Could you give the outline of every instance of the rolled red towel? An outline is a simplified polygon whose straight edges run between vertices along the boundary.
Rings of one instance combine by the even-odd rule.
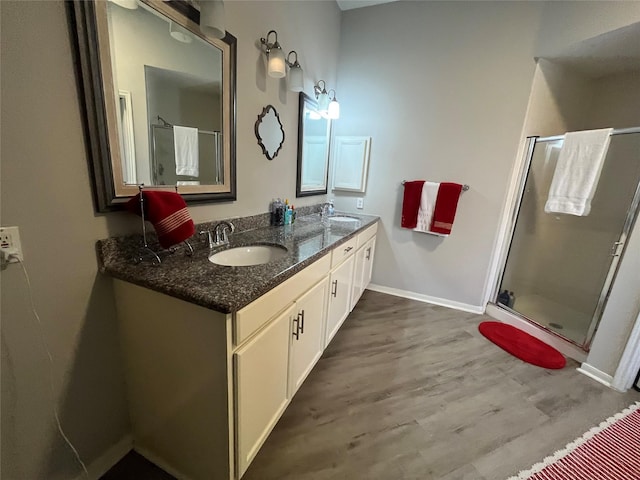
[[[417,180],[415,181],[408,181],[404,183],[404,192],[401,222],[401,227],[413,229],[417,226],[417,221],[420,202],[424,180]]]
[[[455,217],[458,202],[462,188],[462,184],[442,182],[440,185],[437,196],[430,231],[443,234],[450,234]]]
[[[142,192],[144,201],[145,219],[152,223],[156,231],[160,245],[164,248],[168,248],[185,240],[192,236],[195,232],[194,222],[191,218],[184,200],[178,193],[166,191],[157,191],[145,190]],[[130,199],[126,205],[127,210],[141,216],[140,205],[140,193]]]

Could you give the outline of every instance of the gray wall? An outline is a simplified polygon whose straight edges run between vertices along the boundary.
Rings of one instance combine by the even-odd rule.
[[[378,235],[373,283],[430,297],[440,298],[481,308],[485,283],[506,190],[519,143],[535,66],[534,51],[543,4],[532,2],[400,2],[343,13],[338,96],[341,102],[342,118],[334,126],[334,135],[372,135],[368,184],[364,212],[380,214],[383,227]],[[444,239],[399,228],[402,194],[401,181],[415,179],[466,183],[471,187],[460,200],[452,235]],[[337,209],[355,210],[355,196],[335,192]]]
[[[128,435],[129,427],[112,292],[111,280],[98,274],[94,246],[96,240],[113,235],[140,231],[139,219],[124,213],[98,215],[94,212],[87,159],[64,6],[62,1],[23,2],[1,1],[2,110],[1,153],[1,224],[19,226],[34,298],[54,360],[54,396],[49,395],[49,368],[29,305],[26,284],[19,265],[12,265],[1,274],[2,288],[2,435],[1,476],[6,479],[53,480],[73,478],[81,472],[55,430],[52,406],[57,404],[65,429],[84,460],[90,465]],[[312,93],[312,84],[321,78],[335,85],[339,39],[340,11],[334,2],[226,2],[227,27],[238,39],[238,202],[189,208],[196,222],[266,211],[272,196],[295,197],[297,111],[299,94],[287,91],[283,81],[264,77],[263,58],[254,43],[270,29],[277,29],[282,47],[297,50],[305,72],[306,93]],[[271,162],[262,155],[252,128],[263,107],[270,103],[278,110],[287,135],[283,151]],[[311,197],[295,205],[315,204],[324,197]]]

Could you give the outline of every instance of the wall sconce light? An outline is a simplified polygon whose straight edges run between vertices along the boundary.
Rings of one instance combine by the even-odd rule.
[[[286,62],[289,67],[289,89],[294,92],[299,92],[303,91],[304,86],[304,82],[303,71],[298,61],[297,52],[292,50],[289,53],[287,57]],[[289,60],[292,54],[295,54],[295,59],[293,63]]]
[[[268,61],[267,69],[268,75],[274,78],[283,78],[286,74],[286,60],[282,49],[277,38],[277,33],[274,29],[268,32],[266,39],[261,37],[260,42],[265,48],[265,53],[267,57]],[[271,43],[268,42],[269,36],[273,33],[275,37],[275,41]]]
[[[329,96],[333,91],[333,97],[329,97],[331,98],[328,108],[328,118],[331,119],[338,119],[340,115],[340,106],[336,98],[336,93],[334,89],[330,89],[332,90],[329,90]]]
[[[333,93],[333,97],[326,91],[326,84],[324,80],[319,80],[315,86],[314,84],[314,91],[318,104],[318,111],[323,117],[331,119],[338,119],[340,114],[340,109],[339,104],[336,98],[336,92],[332,89],[328,91]]]
[[[330,100],[326,88],[326,84],[324,80],[319,80],[315,86],[314,84],[314,90],[315,96],[317,100],[319,113],[324,116],[328,116],[328,108]]]
[[[226,36],[225,23],[225,12],[223,0],[200,0],[200,29],[203,34],[208,37],[220,39],[224,38]]]

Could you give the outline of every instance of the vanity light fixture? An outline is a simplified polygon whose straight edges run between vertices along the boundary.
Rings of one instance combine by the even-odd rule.
[[[314,84],[314,91],[317,101],[319,114],[324,118],[335,119],[339,118],[340,111],[339,104],[337,101],[335,90],[332,89],[328,91],[333,93],[333,97],[326,91],[326,84],[324,80],[319,80],[315,86]]]
[[[169,21],[169,26],[170,36],[176,40],[182,43],[188,44],[192,42],[192,38],[190,34],[184,28],[177,24],[172,21]]]
[[[224,38],[226,36],[225,23],[225,10],[223,0],[200,0],[200,29],[203,34],[208,37],[220,39]]]
[[[293,50],[289,52],[285,63],[289,66],[289,89],[294,92],[299,92],[303,91],[304,87],[304,82],[303,71],[298,60],[298,56],[296,51]],[[293,63],[289,60],[292,54],[295,54],[295,59]]]
[[[340,115],[340,106],[336,98],[336,93],[334,89],[330,89],[332,90],[329,90],[329,96],[333,91],[333,96],[330,101],[328,108],[328,118],[331,119],[338,119]]]
[[[265,52],[268,61],[267,70],[268,75],[274,78],[283,78],[286,74],[286,60],[282,48],[278,42],[277,33],[274,29],[268,32],[266,39],[261,37],[260,42],[265,48]],[[269,36],[273,33],[275,37],[275,41],[271,43],[269,41]]]

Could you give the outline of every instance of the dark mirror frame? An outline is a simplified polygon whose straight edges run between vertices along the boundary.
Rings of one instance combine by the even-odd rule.
[[[99,213],[122,210],[130,197],[116,196],[106,108],[94,1],[76,0],[66,2],[67,15],[76,71],[76,78],[81,106],[83,110],[85,137],[87,145],[89,165],[93,185],[95,207]],[[222,41],[229,46],[229,71],[225,72],[223,63],[223,75],[230,75],[229,82],[231,90],[227,107],[229,112],[231,131],[222,133],[229,136],[230,144],[230,191],[214,193],[192,193],[182,194],[187,203],[210,203],[236,200],[236,77],[237,39],[228,32]],[[192,22],[199,24],[200,12],[185,0],[168,0],[166,4]]]
[[[327,194],[328,190],[329,162],[329,152],[327,152],[327,168],[325,184],[325,189],[309,190],[302,191],[302,173],[303,161],[302,157],[303,153],[304,129],[304,116],[305,106],[310,106],[317,110],[317,102],[302,91],[299,95],[298,136],[297,163],[296,190],[296,198],[302,197]],[[327,136],[328,148],[330,148],[330,128]]]

